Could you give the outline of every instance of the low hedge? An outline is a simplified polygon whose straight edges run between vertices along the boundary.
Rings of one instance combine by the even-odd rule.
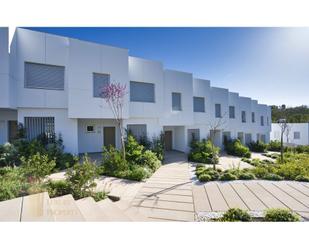
[[[251,157],[251,153],[248,147],[244,146],[240,141],[239,139],[234,139],[236,140],[226,140],[224,143],[225,149],[227,153],[227,154],[236,156],[241,157],[249,158]]]
[[[220,150],[220,148],[213,145],[211,141],[203,139],[202,141],[192,141],[191,145],[191,150],[188,156],[188,160],[192,162],[195,162],[209,164],[213,164],[215,161],[216,165],[219,161],[219,157],[218,157]]]

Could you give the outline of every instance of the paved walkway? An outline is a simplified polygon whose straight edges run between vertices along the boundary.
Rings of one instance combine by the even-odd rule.
[[[290,181],[280,181],[276,182],[272,181],[256,180],[251,180],[249,181],[212,182],[209,182],[204,184],[196,183],[193,184],[193,195],[196,212],[225,211],[231,208],[239,208],[252,211],[260,211],[269,208],[285,208],[290,209],[298,213],[305,218],[309,219],[309,183],[305,183]]]
[[[165,164],[158,169],[146,182],[142,187],[137,195],[131,205],[138,207],[139,211],[150,218],[155,221],[194,221],[195,216],[194,213],[194,206],[192,192],[192,184],[190,179],[189,166],[186,157],[183,153],[175,152],[169,152],[165,161]]]

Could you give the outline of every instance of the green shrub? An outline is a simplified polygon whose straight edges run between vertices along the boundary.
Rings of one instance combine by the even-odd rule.
[[[6,170],[2,170],[2,173],[0,177],[0,201],[3,201],[19,197],[20,196],[25,192],[27,188],[27,184],[25,181],[19,168],[8,168],[8,167],[4,169]]]
[[[295,151],[298,153],[309,153],[309,145],[298,145],[297,147],[296,145]]]
[[[266,174],[263,178],[263,179],[267,180],[280,181],[285,179],[281,176],[273,173],[270,173]]]
[[[242,144],[239,139],[234,139],[236,140],[226,140],[224,146],[225,144],[225,149],[228,154],[240,157],[250,158],[251,156],[251,154],[249,148],[243,145]]]
[[[205,182],[213,180],[212,179],[212,178],[209,174],[205,173],[201,173],[203,174],[200,174],[198,178],[200,180],[198,181]]]
[[[289,210],[285,209],[281,209],[277,208],[279,209],[269,209],[266,211],[264,220],[266,221],[273,222],[295,222],[300,220],[300,217]]]
[[[116,172],[128,170],[129,169],[127,161],[123,160],[122,156],[122,152],[118,150],[111,146],[107,147],[103,147],[102,158],[102,174],[113,176],[114,176]]]
[[[222,181],[224,181],[237,180],[237,176],[229,172],[225,172],[220,176],[219,180]]]
[[[309,176],[299,175],[295,178],[296,181],[309,182]]]
[[[205,140],[205,139],[201,141],[192,141],[191,146],[191,150],[188,156],[189,161],[202,163],[211,164],[212,164],[214,159],[216,165],[219,161],[219,159],[218,155],[219,155],[220,148],[219,148],[215,146],[213,148],[212,142],[209,140]]]
[[[220,173],[218,171],[211,168],[210,168],[206,171],[208,175],[210,175],[212,181],[218,180],[220,176]]]
[[[267,150],[271,151],[275,151],[280,152],[281,150],[281,145],[280,141],[276,140],[272,140],[272,142],[271,140],[267,146]]]
[[[49,180],[46,185],[47,189],[48,192],[50,197],[52,198],[65,195],[70,194],[72,191],[70,183],[66,180],[57,180],[55,181]]]
[[[164,134],[162,131],[161,133],[158,137],[154,137],[152,138],[151,151],[153,151],[156,155],[158,159],[162,162],[164,159],[164,146],[165,148],[164,139]]]
[[[249,215],[247,211],[237,208],[231,208],[223,214],[222,218],[220,218],[220,221],[235,222],[235,221],[248,222],[252,220],[251,216]]]
[[[91,162],[87,156],[85,156],[82,163],[77,163],[71,168],[66,172],[66,176],[67,180],[70,185],[72,191],[72,195],[73,195],[75,199],[78,199],[86,197],[91,196],[94,191],[94,189],[96,186],[95,180],[98,176],[97,166],[93,163]]]
[[[50,161],[47,155],[42,155],[39,153],[36,154],[31,156],[27,159],[26,160],[23,156],[21,159],[21,168],[25,176],[30,182],[34,181],[35,182],[39,182],[43,180],[47,175],[51,174],[56,165],[54,160]]]
[[[149,150],[145,150],[147,151],[144,151],[141,157],[139,162],[136,163],[138,163],[142,166],[149,168],[152,172],[154,172],[161,166],[161,162],[158,159],[155,153]]]
[[[19,155],[18,156],[18,152],[14,145],[13,145],[9,143],[5,143],[4,145],[0,145],[0,167],[3,166],[14,166],[17,164]]]
[[[107,198],[107,196],[106,192],[102,191],[98,192],[93,192],[91,195],[92,198],[97,202],[102,200],[106,198]]]
[[[132,170],[128,172],[130,173],[125,177],[131,180],[140,181],[149,177],[151,173],[150,172],[147,168],[142,167],[138,166],[132,166]]]
[[[238,177],[240,180],[251,180],[256,179],[255,175],[253,173],[249,172],[241,172]]]
[[[126,160],[130,162],[136,162],[140,161],[144,150],[144,146],[139,144],[136,140],[133,135],[129,134],[127,137],[125,145],[126,156]]]
[[[267,149],[267,145],[264,143],[258,140],[256,142],[252,142],[248,144],[249,149],[254,152],[265,152]]]

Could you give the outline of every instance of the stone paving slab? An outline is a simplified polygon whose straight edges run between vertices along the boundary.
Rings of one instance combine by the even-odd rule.
[[[213,210],[224,211],[228,210],[229,208],[218,187],[216,183],[214,182],[210,182],[204,185],[211,207]]]
[[[246,210],[248,210],[248,208],[246,205],[235,191],[231,186],[229,183],[217,183],[221,193],[222,193],[223,196],[229,207],[230,208],[240,208]]]

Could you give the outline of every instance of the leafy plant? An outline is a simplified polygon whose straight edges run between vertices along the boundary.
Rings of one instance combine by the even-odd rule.
[[[264,221],[274,222],[295,222],[300,220],[300,217],[294,213],[287,209],[282,209],[276,208],[278,209],[270,209],[266,210]]]
[[[238,177],[240,180],[251,180],[256,179],[255,175],[251,172],[241,172]]]
[[[13,145],[9,143],[5,143],[4,145],[0,145],[0,166],[15,166],[17,161],[18,161],[18,152],[14,145]]]
[[[251,154],[249,148],[245,146],[241,143],[239,139],[234,139],[236,140],[226,140],[224,146],[225,144],[225,149],[228,154],[240,157],[250,158],[251,156]]]
[[[204,140],[200,141],[193,140],[191,144],[191,150],[188,156],[189,161],[202,163],[211,164],[212,164],[214,159],[216,164],[219,162],[218,153],[219,155],[220,148],[218,147],[214,147],[214,150],[213,150],[211,141],[203,139]]]
[[[256,142],[252,142],[248,144],[249,149],[254,152],[265,152],[267,149],[267,145],[264,143],[258,140]]]
[[[267,150],[272,151],[280,152],[281,148],[281,144],[280,141],[276,140],[272,140],[272,142],[271,140],[267,146]]]
[[[236,222],[234,221],[248,222],[252,220],[251,216],[249,215],[247,211],[237,208],[230,208],[229,210],[224,213],[222,217],[219,221]]]
[[[199,181],[204,182],[211,181],[212,179],[212,178],[209,174],[205,173],[203,173],[199,175]]]
[[[91,162],[87,156],[84,156],[83,161],[82,163],[77,163],[71,168],[66,172],[66,177],[68,182],[69,182],[72,192],[73,196],[77,199],[82,198],[89,196],[91,196],[94,191],[94,189],[96,186],[95,180],[98,176],[97,166],[93,163]]]
[[[226,181],[237,180],[237,176],[229,172],[227,172],[223,173],[220,177],[219,180],[224,181]]]
[[[41,182],[47,175],[51,174],[56,165],[55,161],[53,160],[50,161],[47,155],[42,155],[39,153],[36,154],[31,156],[27,159],[26,160],[23,156],[21,159],[21,168],[23,173],[28,180],[28,181],[33,182]]]

